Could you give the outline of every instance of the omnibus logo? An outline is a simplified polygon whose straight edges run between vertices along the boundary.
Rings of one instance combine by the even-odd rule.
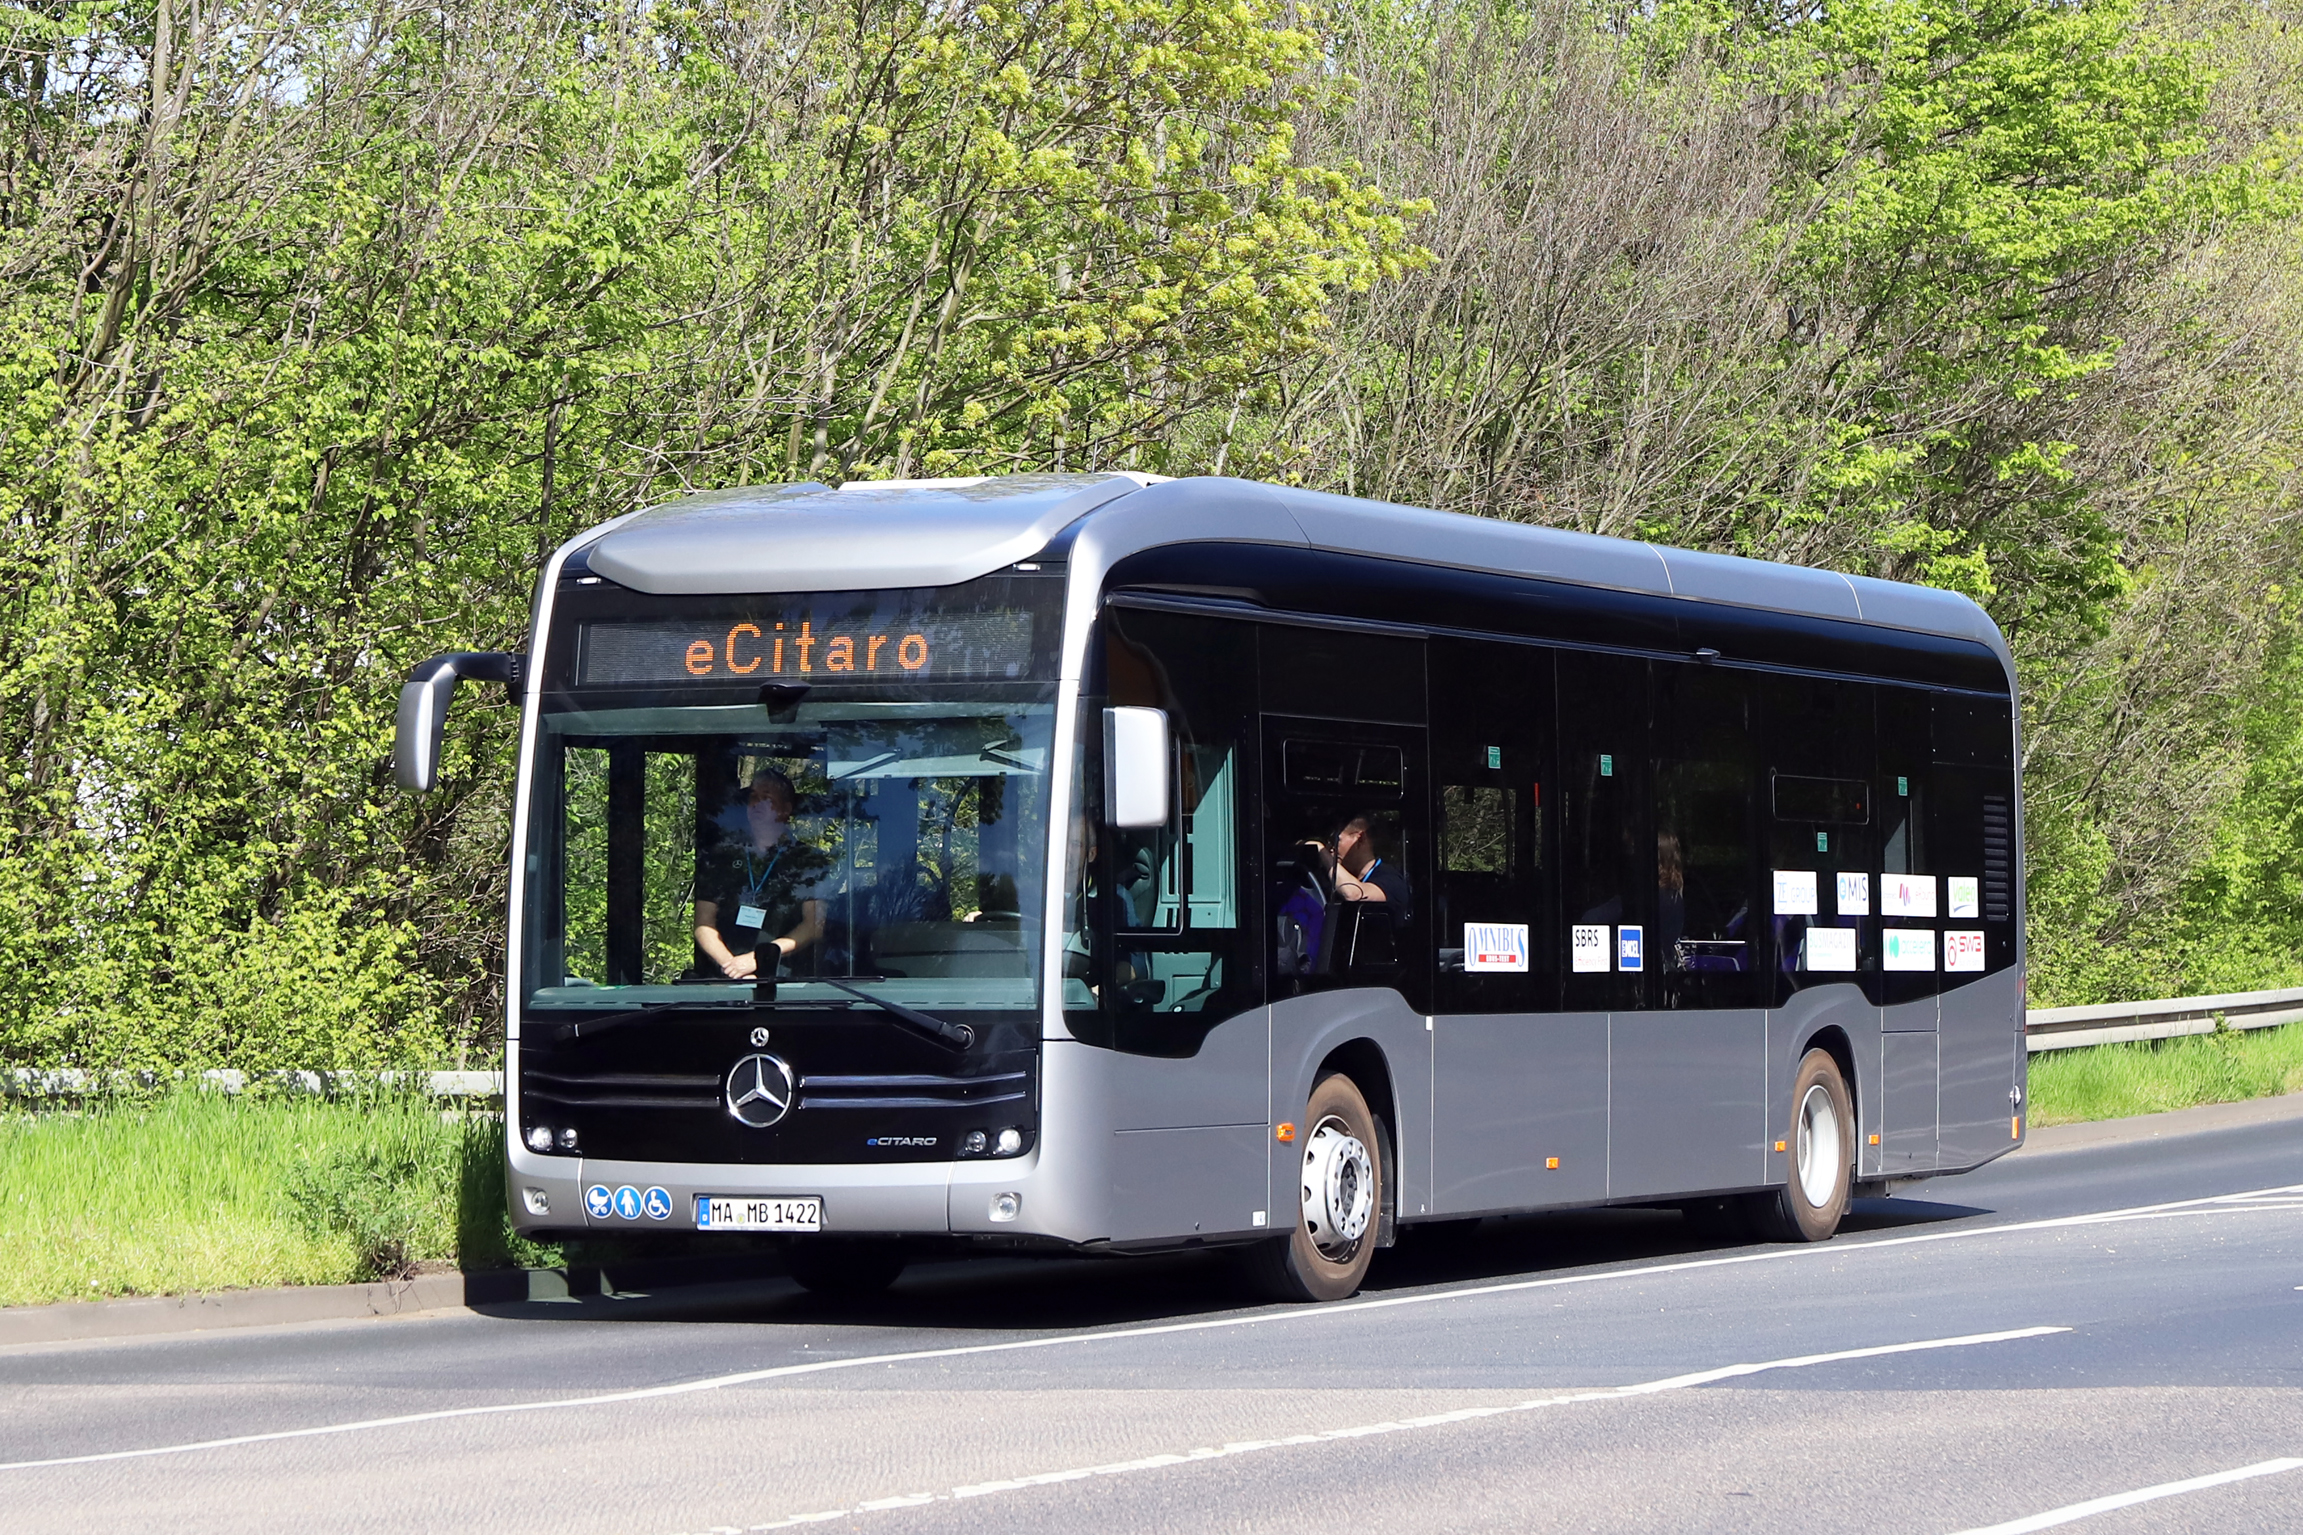
[[[1527,972],[1528,968],[1528,927],[1523,924],[1492,924],[1466,923],[1464,929],[1464,970],[1469,973]]]

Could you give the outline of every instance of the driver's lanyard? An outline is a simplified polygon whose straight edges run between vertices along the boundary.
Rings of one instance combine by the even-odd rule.
[[[780,861],[784,847],[778,846],[765,867],[755,876],[752,871],[752,852],[747,846],[744,856],[747,882],[745,892],[745,903],[756,905],[761,892]]]

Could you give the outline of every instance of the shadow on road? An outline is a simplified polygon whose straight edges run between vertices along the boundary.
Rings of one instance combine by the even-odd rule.
[[[812,1294],[765,1268],[760,1277],[567,1299],[475,1307],[488,1315],[539,1320],[826,1325],[960,1334],[1065,1331],[1202,1319],[1260,1308],[1233,1253],[1206,1251],[1121,1259],[1062,1256],[965,1258],[917,1264],[891,1291],[860,1297]],[[1675,1210],[1596,1209],[1407,1227],[1396,1246],[1378,1253],[1362,1295],[1377,1296],[1437,1287],[1540,1278],[1673,1258],[1697,1259],[1763,1249],[1736,1238],[1707,1238]],[[1850,1236],[1947,1222],[1989,1213],[1973,1207],[1906,1199],[1857,1200],[1842,1230]]]

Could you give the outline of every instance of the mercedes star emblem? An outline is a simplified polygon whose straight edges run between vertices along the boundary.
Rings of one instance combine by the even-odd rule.
[[[750,1034],[750,1042],[755,1048],[767,1045],[770,1038],[770,1031],[765,1027],[755,1027]]]
[[[726,1078],[725,1101],[729,1113],[746,1126],[764,1128],[777,1124],[788,1112],[795,1096],[796,1080],[788,1064],[772,1054],[753,1054],[738,1061]]]

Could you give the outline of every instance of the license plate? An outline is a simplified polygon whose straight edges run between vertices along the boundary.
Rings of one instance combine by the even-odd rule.
[[[698,1229],[750,1231],[820,1232],[821,1228],[821,1197],[767,1197],[698,1195],[695,1204],[695,1223]]]

